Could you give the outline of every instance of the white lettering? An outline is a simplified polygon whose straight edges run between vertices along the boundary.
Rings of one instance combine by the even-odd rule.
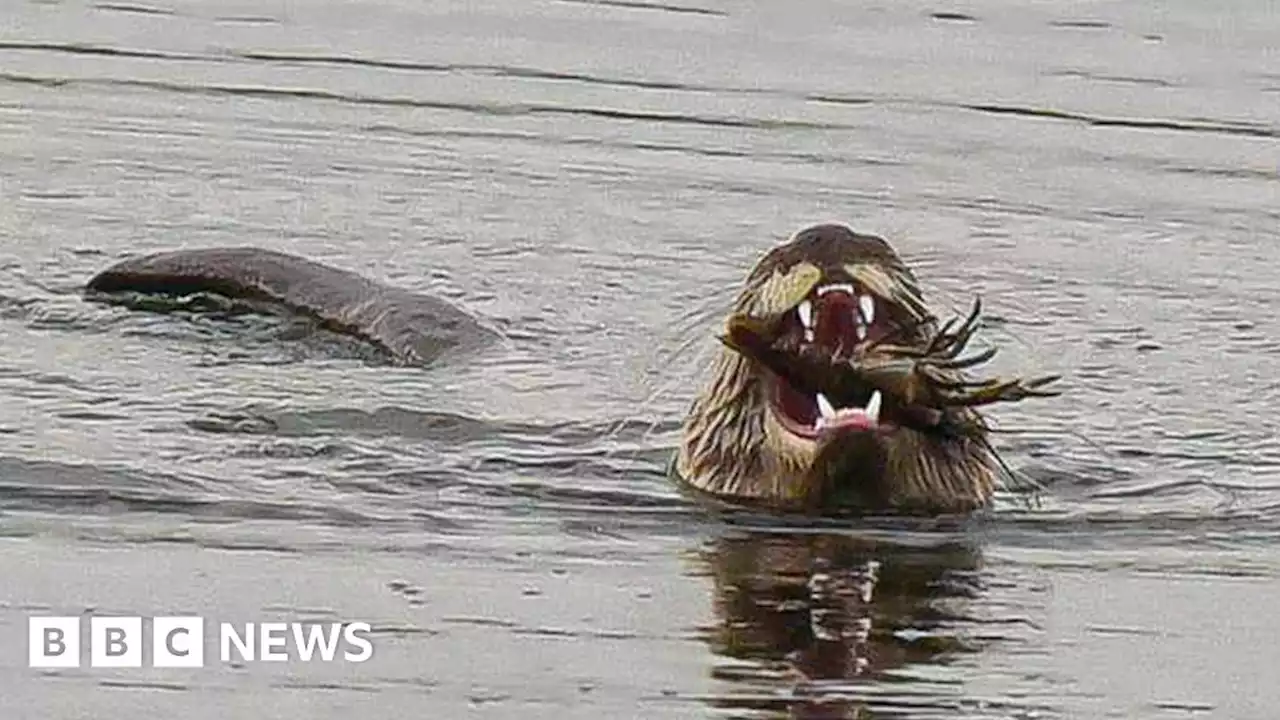
[[[353,653],[350,649],[344,652],[345,659],[350,662],[364,662],[370,659],[373,653],[373,647],[371,641],[366,637],[361,636],[356,632],[371,633],[371,626],[365,622],[355,622],[347,625],[344,629],[343,634],[347,644],[361,648],[360,653]]]
[[[310,661],[318,644],[320,651],[320,655],[323,660],[329,662],[333,660],[336,653],[342,630],[341,624],[329,624],[327,637],[323,632],[324,626],[318,623],[310,625],[309,630],[304,640],[303,633],[304,625],[300,623],[293,623],[292,627],[294,639],[301,661]]]
[[[288,624],[276,622],[272,623],[259,623],[260,639],[260,660],[267,661],[283,662],[289,659],[287,648],[288,638],[286,634],[288,630]]]
[[[230,623],[221,623],[220,630],[221,661],[225,663],[231,662],[231,646],[235,645],[240,656],[240,662],[251,662],[255,660],[254,645],[254,623],[245,623],[245,631],[243,637],[237,632],[235,626]]]

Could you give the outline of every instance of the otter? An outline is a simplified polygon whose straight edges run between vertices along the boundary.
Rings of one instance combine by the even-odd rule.
[[[962,372],[990,358],[994,351],[967,358],[959,357],[977,326],[979,304],[963,324],[939,326],[925,304],[915,276],[884,239],[830,224],[806,228],[764,256],[751,271],[729,318],[711,376],[688,412],[671,468],[678,481],[699,497],[775,511],[846,512],[965,513],[987,505],[996,487],[1001,463],[987,439],[988,427],[975,405],[1057,394],[1042,387],[1055,379],[969,381]],[[96,274],[86,285],[88,298],[119,302],[122,292],[179,295],[211,293],[238,300],[268,301],[317,320],[323,327],[368,341],[404,364],[427,364],[449,352],[476,348],[497,335],[473,316],[443,300],[375,282],[357,274],[284,253],[256,248],[215,248],[164,252],[122,261]]]
[[[480,347],[497,335],[469,313],[443,300],[373,281],[360,275],[282,252],[246,247],[168,251],[125,260],[98,273],[87,282],[86,292],[91,298],[107,301],[119,300],[124,292],[172,295],[211,293],[233,299],[273,303],[315,320],[325,328],[362,339],[390,354],[396,361],[410,365],[426,365],[451,352],[463,352]]]
[[[1057,378],[972,381],[963,372],[990,359],[995,350],[960,357],[978,325],[980,301],[963,323],[940,325],[926,305],[916,277],[886,240],[833,223],[807,227],[764,255],[748,275],[725,326],[709,379],[695,398],[684,422],[672,470],[676,479],[702,499],[775,511],[809,513],[967,514],[989,505],[1004,467],[987,438],[991,428],[975,406],[1059,394],[1046,386]]]

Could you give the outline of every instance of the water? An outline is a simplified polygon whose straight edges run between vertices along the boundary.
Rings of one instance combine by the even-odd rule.
[[[1280,544],[1280,447],[1277,442],[1280,227],[1278,18],[1266,3],[884,3],[381,2],[12,2],[0,19],[0,638],[0,705],[6,718],[153,717],[349,717],[356,713],[437,717],[1272,717]],[[801,226],[831,219],[886,236],[914,263],[935,305],[963,310],[974,292],[984,295],[1001,371],[1068,373],[1064,398],[998,410],[1005,459],[1048,486],[1045,506],[958,528],[881,523],[838,529],[721,522],[687,503],[661,475],[680,418],[697,383],[726,294],[761,253]],[[91,274],[130,252],[250,244],[297,253],[458,302],[504,331],[507,340],[467,361],[424,370],[387,367],[358,346],[279,318],[133,313],[79,299]],[[32,613],[200,614],[214,620],[363,619],[375,624],[376,655],[369,663],[212,665],[203,670],[27,669],[26,616]]]

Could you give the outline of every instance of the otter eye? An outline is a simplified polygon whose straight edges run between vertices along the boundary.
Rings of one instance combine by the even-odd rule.
[[[780,315],[795,307],[805,299],[822,278],[822,271],[809,262],[801,261],[783,271],[777,270],[759,286],[758,291],[749,308],[749,314],[759,317],[772,317]]]

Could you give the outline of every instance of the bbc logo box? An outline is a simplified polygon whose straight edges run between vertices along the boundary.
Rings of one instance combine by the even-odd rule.
[[[90,667],[138,668],[143,666],[144,629],[143,618],[132,616],[94,616],[87,619],[88,630],[86,646],[88,650]],[[78,616],[63,617],[29,617],[29,666],[41,668],[74,668],[82,665],[82,626],[86,620]],[[151,664],[155,667],[204,667],[204,619],[199,617],[156,617],[151,620]]]

